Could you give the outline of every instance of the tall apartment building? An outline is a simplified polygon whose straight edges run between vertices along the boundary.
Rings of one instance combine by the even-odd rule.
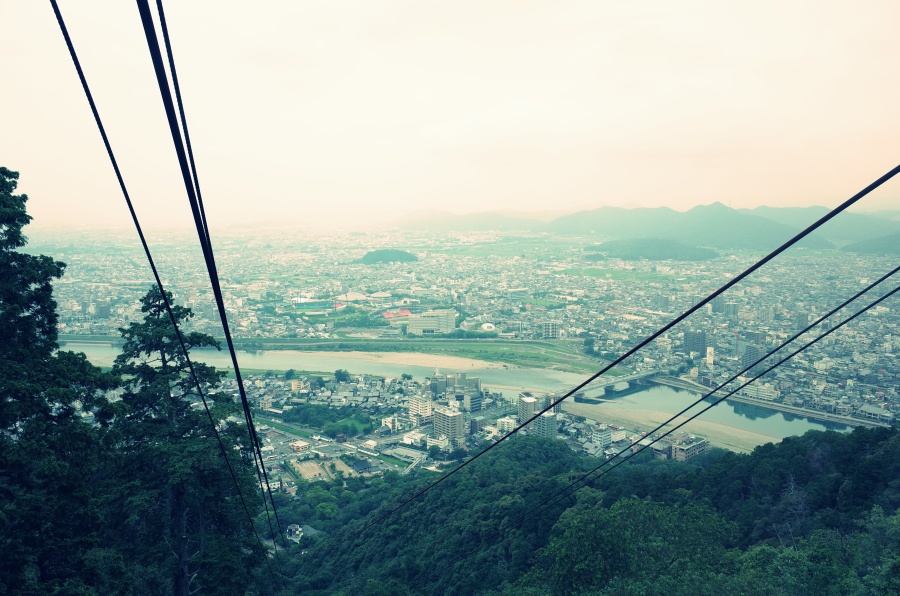
[[[557,435],[559,423],[557,416],[553,411],[547,411],[539,417],[528,427],[531,434],[547,438],[553,438]]]
[[[465,430],[464,417],[462,412],[441,406],[435,406],[433,414],[434,438],[446,437],[453,447],[459,447],[464,443],[465,435]]]
[[[542,339],[558,339],[560,335],[560,323],[553,321],[546,321],[542,323]]]
[[[741,369],[745,369],[753,365],[759,359],[766,355],[766,350],[759,346],[751,344],[746,346],[740,360]]]
[[[609,446],[612,442],[612,431],[607,425],[601,425],[593,430],[591,442],[604,448]]]
[[[474,394],[467,394],[463,395],[461,401],[463,410],[469,412],[477,412],[483,410],[483,395],[479,392]]]
[[[414,426],[418,426],[432,420],[433,412],[433,403],[431,397],[424,395],[415,395],[410,398],[409,403],[409,417],[410,421]]]
[[[695,352],[702,355],[706,355],[707,341],[706,332],[701,330],[688,330],[684,332],[684,351],[687,353]]]
[[[724,308],[725,300],[723,296],[719,295],[712,299],[712,300],[709,304],[713,313],[724,313]]]
[[[520,425],[532,417],[535,413],[539,411],[538,402],[537,398],[529,394],[524,393],[519,395],[518,410],[518,421]]]

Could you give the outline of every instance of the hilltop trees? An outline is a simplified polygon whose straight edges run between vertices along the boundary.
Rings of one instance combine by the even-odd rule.
[[[0,593],[57,594],[191,593],[201,587],[205,593],[244,593],[265,554],[255,537],[205,412],[200,405],[187,365],[159,291],[152,289],[142,301],[145,320],[121,330],[126,343],[111,375],[89,364],[84,355],[58,350],[56,305],[52,295],[52,281],[62,275],[65,265],[46,256],[20,252],[26,241],[22,228],[31,220],[25,209],[26,195],[15,195],[18,174],[0,166],[0,464]],[[252,517],[259,502],[252,465],[239,444],[237,427],[226,427],[223,421],[235,407],[228,395],[210,395],[211,409]],[[197,376],[207,391],[215,388],[221,375],[207,365],[196,365]],[[210,336],[189,332],[185,337],[188,348],[216,345]],[[175,319],[183,324],[191,315],[189,310],[175,306]],[[107,400],[110,391],[122,389],[121,400]]]
[[[204,592],[242,593],[263,554],[254,537],[234,483],[226,467],[211,424],[201,402],[194,379],[159,290],[154,287],[141,299],[144,320],[120,331],[125,341],[122,354],[115,361],[114,372],[125,379],[122,403],[115,425],[118,449],[122,458],[122,489],[114,497],[112,511],[116,531],[129,539],[122,545],[132,565],[136,588],[145,593],[163,593],[186,594],[202,588]],[[229,396],[212,392],[206,399],[238,480],[243,498],[252,506],[259,502],[248,451],[240,449],[238,426],[227,426],[222,422],[238,409]],[[216,389],[223,374],[202,363],[194,362],[194,372],[205,392]],[[206,334],[184,333],[186,348],[219,347],[216,341]],[[193,315],[189,309],[173,305],[174,318],[181,326]]]
[[[58,590],[88,593],[86,583],[102,584],[89,578],[112,575],[108,568],[117,564],[102,547],[99,528],[102,517],[97,489],[108,480],[102,464],[106,451],[102,442],[111,413],[102,392],[115,386],[115,380],[87,362],[83,354],[57,352],[56,305],[52,297],[52,280],[61,276],[65,265],[46,256],[29,255],[19,251],[27,242],[22,229],[31,219],[25,208],[27,196],[14,194],[19,174],[0,166],[0,356],[0,554],[0,592],[46,593]],[[98,423],[92,425],[84,421],[92,418]]]

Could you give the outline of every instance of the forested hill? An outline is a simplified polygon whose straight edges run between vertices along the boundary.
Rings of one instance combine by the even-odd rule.
[[[900,232],[884,236],[863,240],[843,247],[843,251],[862,254],[877,255],[900,255]]]
[[[292,588],[305,594],[660,594],[884,594],[900,588],[900,434],[894,429],[859,429],[849,434],[815,431],[742,455],[717,451],[685,463],[646,460],[621,466],[591,487],[529,518],[526,523],[503,530],[598,463],[554,441],[523,437],[500,447],[384,521],[367,527],[372,519],[425,485],[430,478],[348,479],[346,487],[319,483],[306,487],[305,497],[280,507],[282,517],[313,517],[318,502],[334,502],[334,517],[320,522],[328,534],[303,544],[307,554],[289,559]]]
[[[642,259],[651,260],[702,261],[712,259],[718,256],[718,252],[708,249],[687,245],[673,240],[663,239],[643,238],[639,239],[619,240],[606,241],[599,245],[586,247],[586,260],[600,260],[604,258],[617,258],[627,260],[638,260]]]
[[[402,250],[394,249],[378,249],[367,253],[356,262],[363,264],[372,264],[396,262],[414,262],[419,260],[414,254]]]
[[[245,426],[229,422],[240,412],[231,392],[218,390],[223,374],[200,362],[189,367],[172,323],[184,326],[192,314],[169,293],[153,287],[140,301],[141,316],[122,329],[123,349],[108,372],[91,365],[83,354],[59,350],[53,284],[65,267],[51,257],[25,253],[26,196],[15,194],[19,174],[0,166],[0,418],[0,594],[363,594],[481,594],[499,596],[530,594],[900,594],[900,429],[856,429],[853,433],[813,432],[744,455],[715,451],[681,463],[636,457],[572,497],[565,489],[601,461],[572,451],[561,441],[525,436],[512,438],[398,511],[386,515],[439,476],[419,468],[408,475],[346,476],[332,462],[333,480],[297,481],[296,496],[276,492],[277,525],[301,524],[308,529],[299,543],[280,548],[277,560],[264,536],[273,528],[259,498],[249,498],[259,488]],[[344,412],[297,409],[294,420],[311,423],[315,416],[336,434],[373,422]],[[194,330],[185,339],[194,348],[216,346],[215,338]],[[447,457],[464,457],[462,448]]]

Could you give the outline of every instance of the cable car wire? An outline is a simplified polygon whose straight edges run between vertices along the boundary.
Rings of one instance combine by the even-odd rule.
[[[230,330],[211,242],[206,225],[204,214],[201,210],[197,197],[197,190],[188,160],[164,66],[158,38],[149,5],[148,0],[137,0],[138,7],[157,81],[159,87],[184,184],[188,197],[199,239],[233,366],[250,438],[258,464],[258,472],[262,472],[261,487],[265,504],[265,494],[268,493],[282,541],[286,547],[286,539],[276,510],[260,444],[253,420]],[[266,502],[266,513],[269,518],[268,505]],[[273,529],[273,543],[277,541]]]
[[[900,290],[900,285],[859,310],[758,374],[746,381],[667,431],[622,459],[618,458],[632,447],[622,450],[547,499],[543,505],[534,508],[507,526],[499,529],[489,537],[488,542],[493,543],[504,534],[528,521],[577,491],[594,482],[614,469],[679,429],[758,379],[853,320],[896,293]],[[649,434],[655,433],[736,379],[745,372],[752,369],[781,349],[860,297],[897,272],[900,268],[898,267],[852,297],[780,345],[778,349],[758,359],[739,373],[735,375],[653,430]],[[601,472],[599,471],[610,462],[616,463]]]
[[[225,462],[254,535],[261,548],[265,548],[257,531],[251,514],[228,456],[197,375],[182,333],[177,323],[169,300],[145,236],[110,143],[66,25],[56,0],[49,0],[54,12],[86,97],[130,214],[145,254],[153,274],[156,285],[160,292],[170,319],[189,368],[191,376],[197,389],[218,444],[220,452]],[[270,576],[274,579],[275,575],[267,558],[266,563]]]
[[[181,128],[183,131],[188,160],[194,188],[196,192],[197,202],[204,235],[209,246],[210,255],[212,255],[212,245],[195,162],[175,64],[173,52],[164,10],[162,0],[157,0],[157,8],[170,71],[172,78],[180,119]],[[265,497],[267,492],[283,543],[286,547],[286,539],[277,512],[258,438],[253,431],[252,437],[257,437],[257,441],[254,451],[255,459],[258,463],[257,474],[261,487],[264,485],[263,501],[269,526],[274,539],[274,530]],[[249,428],[253,428],[253,422],[249,415],[249,408],[243,411]],[[242,381],[239,385],[239,392],[243,392],[243,386]],[[224,312],[220,311],[220,319],[225,317]],[[261,469],[263,477],[259,477]],[[233,362],[237,356],[233,355]]]
[[[805,237],[838,215],[881,186],[900,172],[899,164],[860,191],[827,213],[816,221],[713,292],[708,296],[660,328],[623,354],[551,403],[492,444],[441,477],[368,523],[364,529],[383,520],[442,483],[517,433],[523,428],[567,398],[579,391],[688,317],[768,263]]]

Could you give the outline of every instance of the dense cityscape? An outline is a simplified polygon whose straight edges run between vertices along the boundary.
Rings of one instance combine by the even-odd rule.
[[[900,251],[899,78],[900,3],[716,2],[330,2],[202,3],[21,1],[4,2],[4,121],[0,143],[0,595],[329,596],[900,596]]]
[[[34,483],[22,470],[54,470],[40,486],[56,495],[5,506],[27,547],[11,564],[15,585],[41,585],[29,574],[28,552],[50,552],[27,531],[30,507],[63,523],[47,504],[66,501],[63,517],[71,518],[73,485],[87,506],[98,508],[105,534],[84,540],[126,554],[133,571],[119,576],[95,551],[71,550],[72,568],[51,576],[86,577],[109,592],[185,590],[196,562],[186,548],[211,536],[248,547],[222,551],[205,569],[233,569],[230,575],[205,573],[204,585],[224,585],[232,581],[272,593],[523,593],[568,593],[610,581],[601,569],[571,579],[568,570],[582,542],[611,548],[604,531],[581,533],[584,519],[602,530],[632,533],[655,553],[707,551],[682,568],[628,571],[640,553],[631,553],[614,571],[621,581],[691,585],[687,575],[702,573],[703,584],[733,591],[751,583],[769,594],[784,575],[806,590],[822,568],[841,575],[853,594],[883,593],[891,577],[892,542],[877,539],[898,516],[894,511],[897,396],[896,309],[885,300],[845,327],[841,321],[893,290],[874,283],[894,266],[889,257],[819,246],[791,252],[705,305],[705,296],[757,261],[755,250],[686,250],[683,245],[654,242],[651,252],[676,251],[680,258],[613,255],[622,244],[548,233],[477,232],[434,234],[396,231],[300,242],[272,233],[260,239],[226,235],[220,243],[224,297],[241,364],[243,387],[225,355],[213,351],[220,327],[195,254],[186,238],[169,234],[158,253],[193,365],[183,356],[160,291],[150,285],[135,246],[113,233],[36,235],[27,255],[5,250],[10,273],[22,262],[40,264],[58,282],[32,284],[41,302],[43,328],[17,316],[11,323],[53,341],[9,342],[6,352],[31,365],[8,377],[11,396],[33,390],[43,414],[27,415],[4,435],[18,484]],[[821,548],[838,548],[828,527],[854,527],[848,553],[873,553],[858,563],[819,564]],[[278,590],[258,573],[280,551],[288,556],[287,587]],[[440,571],[439,562],[472,542],[483,544],[464,559],[480,572]],[[837,331],[782,365],[781,343],[796,340],[791,350],[832,329]],[[865,297],[808,332],[803,330],[857,292]],[[636,350],[650,334],[694,306],[694,315]],[[583,381],[631,349],[638,351],[589,385]],[[735,392],[708,417],[695,418],[695,409],[712,409],[724,391]],[[809,572],[783,565],[784,557],[802,557]],[[249,507],[243,497],[256,489],[267,499]],[[256,430],[248,449],[246,429],[251,409]],[[93,533],[92,525],[80,524],[68,533]],[[752,383],[775,357],[777,367]],[[179,550],[158,559],[173,542]]]
[[[279,233],[267,234],[264,240],[225,236],[218,251],[225,277],[225,297],[234,336],[248,349],[427,351],[480,358],[507,367],[547,368],[582,373],[594,372],[754,262],[758,255],[749,251],[697,262],[596,257],[597,242],[540,234],[485,232],[430,234],[397,231],[300,242]],[[279,460],[346,455],[404,466],[463,454],[497,438],[548,405],[555,393],[500,390],[451,371],[420,378],[359,374],[337,381],[332,372],[306,369],[290,380],[280,371],[246,377],[247,391],[262,414],[284,424],[293,408],[324,407],[356,412],[371,420],[366,432],[352,438],[308,428],[292,435],[321,439],[299,450],[289,434],[273,442]],[[798,250],[782,258],[705,307],[611,372],[640,377],[629,384],[610,382],[605,391],[611,397],[658,382],[701,393],[742,372],[731,388],[777,360],[754,364],[787,339],[891,268],[890,258],[826,250]],[[900,410],[897,389],[900,370],[894,350],[900,322],[888,301],[737,393],[732,399],[844,426],[891,424]],[[57,285],[62,339],[116,339],[117,329],[141,317],[137,298],[148,286],[146,267],[127,240],[105,239],[94,244],[54,239],[49,246],[38,236],[36,246],[58,253],[68,264],[67,274]],[[573,448],[608,458],[646,440],[640,429],[568,411],[572,398],[535,421],[525,432],[566,439]],[[167,281],[177,300],[194,310],[193,329],[219,335],[221,326],[186,236],[164,240]],[[653,445],[658,457],[686,458],[681,445],[703,440],[685,432]],[[361,257],[402,246],[409,261],[362,263]],[[605,389],[574,395],[576,402],[600,403]],[[833,317],[799,340],[806,341],[837,322]]]

